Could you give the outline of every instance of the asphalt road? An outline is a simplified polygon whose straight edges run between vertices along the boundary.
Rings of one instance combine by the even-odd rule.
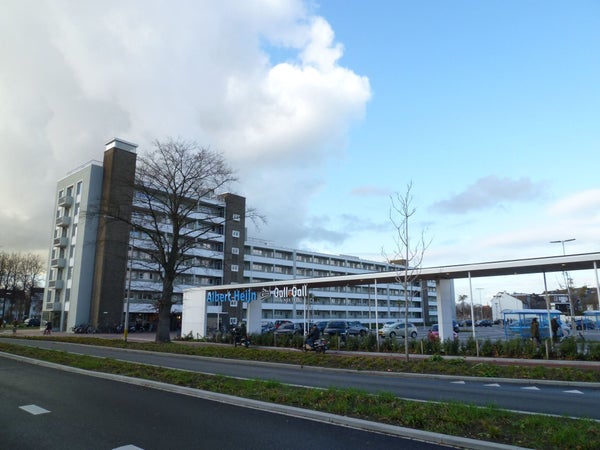
[[[432,401],[456,401],[483,406],[495,405],[500,408],[526,412],[590,418],[600,420],[600,383],[565,383],[550,381],[532,381],[497,379],[477,379],[466,377],[448,377],[327,369],[290,365],[186,356],[88,346],[60,342],[21,340],[10,340],[22,344],[142,363],[188,370],[205,373],[265,380],[276,380],[284,383],[314,387],[352,387],[370,392],[390,392],[401,398]]]
[[[449,448],[444,446],[279,414],[195,397],[48,368],[0,357],[0,447],[9,449],[64,450],[78,450],[193,449],[292,449],[321,448],[346,450],[357,449],[407,448],[421,450]]]

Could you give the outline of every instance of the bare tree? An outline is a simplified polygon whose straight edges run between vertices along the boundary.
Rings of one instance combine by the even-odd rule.
[[[468,298],[468,295],[464,294],[462,294],[458,296],[458,301],[460,302],[456,306],[457,313],[457,317],[459,317],[464,320],[466,318],[465,309],[466,311],[467,307],[465,304],[466,299]]]
[[[30,253],[22,255],[19,262],[19,268],[17,273],[18,283],[22,289],[24,294],[24,305],[22,305],[22,309],[23,313],[28,313],[31,307],[31,303],[33,294],[33,290],[39,282],[41,276],[45,270],[45,265],[41,257],[41,256]]]
[[[395,232],[394,240],[395,248],[395,256],[392,258],[387,258],[390,263],[400,264],[404,269],[398,272],[396,281],[403,286],[405,301],[404,305],[405,345],[405,354],[407,361],[409,358],[408,332],[409,316],[409,308],[413,298],[413,284],[418,277],[424,254],[430,243],[425,241],[424,231],[422,231],[418,240],[412,241],[412,231],[409,227],[410,221],[413,216],[416,212],[416,208],[413,205],[413,197],[412,192],[413,186],[412,181],[408,184],[404,194],[396,193],[391,197],[390,220],[393,225]]]
[[[236,179],[232,171],[221,154],[199,146],[193,142],[170,139],[164,142],[154,141],[154,151],[139,158],[136,171],[136,193],[131,221],[132,229],[141,234],[144,240],[135,249],[146,254],[157,270],[162,284],[162,291],[158,300],[158,324],[155,342],[170,342],[170,318],[174,288],[176,279],[190,270],[194,257],[190,252],[206,234],[214,231],[214,227],[223,224],[225,219],[217,214],[202,221],[197,219],[198,208],[202,199],[212,198],[217,191]]]
[[[40,276],[44,270],[44,265],[40,256],[31,254],[10,253],[0,252],[0,290],[2,297],[2,308],[0,311],[0,317],[6,319],[4,316],[8,313],[12,318],[22,317],[29,312],[33,290],[40,281]],[[7,310],[7,300],[9,300],[9,310]]]

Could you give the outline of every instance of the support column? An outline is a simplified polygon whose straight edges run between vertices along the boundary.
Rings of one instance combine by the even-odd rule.
[[[438,322],[440,340],[451,339],[453,335],[453,327],[452,322],[455,310],[455,299],[454,284],[453,280],[439,280],[436,282],[437,286],[437,300]]]

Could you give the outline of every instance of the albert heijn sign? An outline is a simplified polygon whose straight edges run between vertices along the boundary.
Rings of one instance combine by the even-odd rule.
[[[272,297],[292,300],[298,297],[306,297],[308,292],[307,285],[303,285],[299,287],[294,286],[274,287],[273,289],[263,288],[259,290],[253,290],[249,288],[245,289],[229,289],[226,291],[208,291],[207,294],[206,301],[210,303],[223,302],[244,302],[249,303],[258,299],[259,298],[262,300],[272,296]]]

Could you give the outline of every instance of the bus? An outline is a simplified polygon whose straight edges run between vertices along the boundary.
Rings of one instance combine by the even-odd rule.
[[[548,339],[551,335],[550,321],[555,318],[558,322],[560,326],[559,337],[565,337],[570,335],[570,329],[568,325],[561,320],[562,311],[557,310],[535,309],[523,309],[519,310],[506,310],[502,312],[503,316],[503,323],[506,340],[517,337],[524,339],[531,339],[531,333],[530,328],[533,317],[536,317],[539,323],[540,339]]]

